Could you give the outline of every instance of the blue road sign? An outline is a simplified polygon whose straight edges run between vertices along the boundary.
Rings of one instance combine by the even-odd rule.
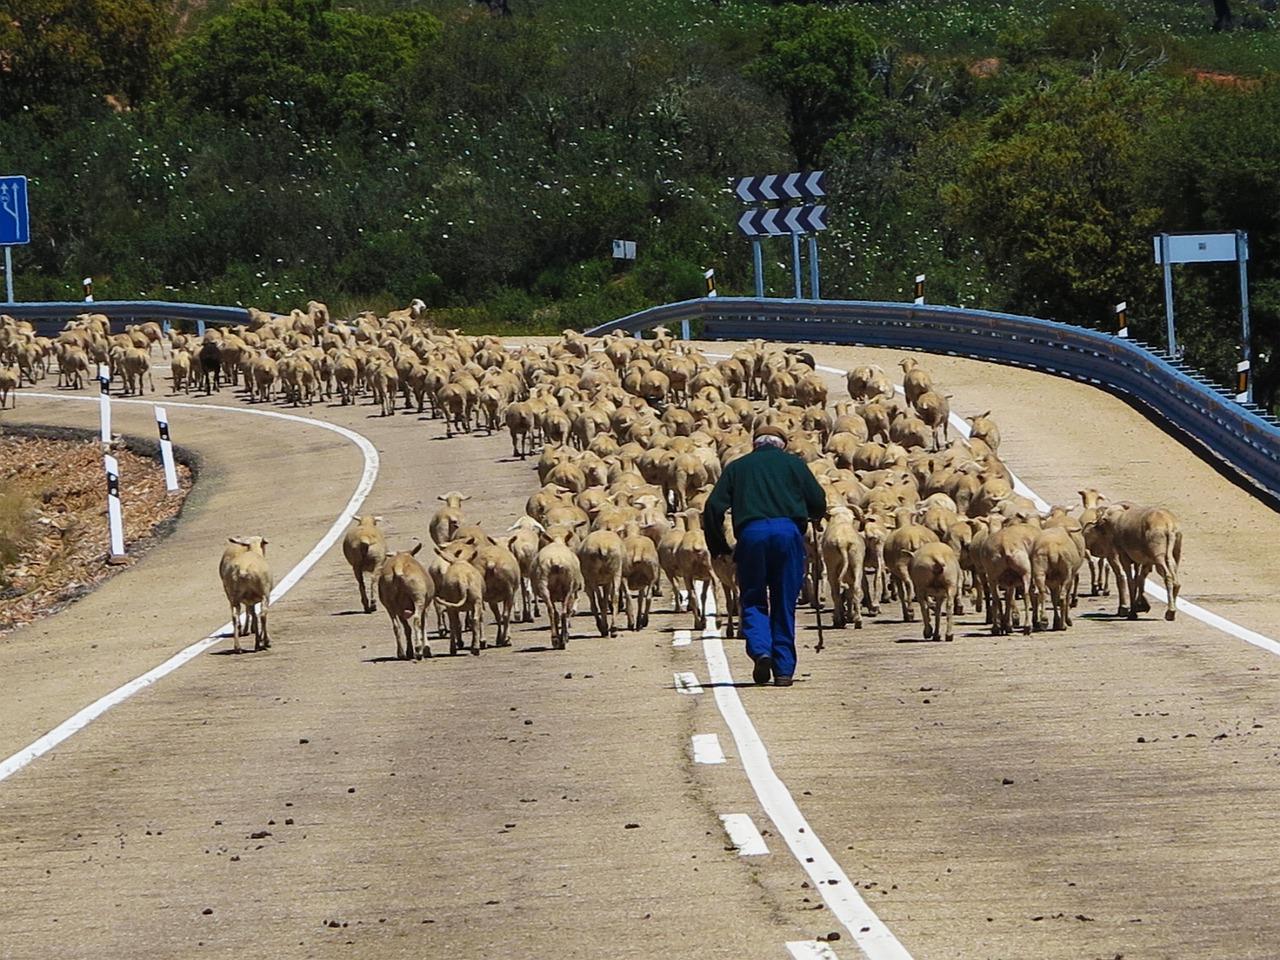
[[[0,245],[21,245],[30,243],[30,226],[27,199],[27,178],[21,175],[0,177]]]

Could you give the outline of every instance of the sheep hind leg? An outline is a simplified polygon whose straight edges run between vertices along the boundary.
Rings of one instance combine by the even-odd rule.
[[[261,602],[261,612],[255,615],[255,650],[262,650],[269,649],[271,645],[267,623],[268,601],[265,597]]]
[[[232,603],[232,620],[234,647],[232,651],[236,654],[242,653],[240,641],[241,631],[241,605],[238,603]]]

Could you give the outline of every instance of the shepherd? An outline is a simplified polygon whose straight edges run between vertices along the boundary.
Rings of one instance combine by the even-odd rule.
[[[823,489],[801,459],[786,452],[787,434],[774,424],[760,424],[753,433],[753,452],[726,466],[706,503],[703,520],[708,547],[713,556],[734,555],[740,594],[741,614],[747,653],[754,662],[753,679],[759,685],[792,686],[796,666],[795,615],[806,572],[805,532],[808,521],[818,521],[825,515],[826,499]],[[723,521],[726,511],[731,511],[737,547],[731,551],[724,535]]]

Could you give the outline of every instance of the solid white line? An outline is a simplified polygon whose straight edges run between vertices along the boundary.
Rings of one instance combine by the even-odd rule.
[[[691,645],[691,631],[686,629],[676,629],[673,634],[672,647],[684,647]]]
[[[694,673],[690,672],[676,672],[674,675],[674,685],[678,693],[691,695],[703,693],[703,689]]]
[[[910,955],[887,927],[869,907],[808,823],[785,785],[773,770],[764,744],[747,714],[735,687],[721,639],[706,639],[703,647],[716,702],[732,733],[745,770],[763,808],[801,866],[807,873],[834,917],[839,921],[870,960],[910,960]]]
[[[792,941],[784,944],[795,960],[838,960],[837,955],[828,944],[816,941]]]
[[[280,580],[271,595],[272,602],[277,602],[301,579],[340,538],[371,490],[378,473],[380,463],[377,451],[368,439],[346,428],[319,420],[280,412],[216,405],[164,401],[167,406],[268,417],[322,428],[338,434],[356,445],[364,456],[364,465],[359,483],[340,514],[326,533],[307,555]],[[29,745],[0,763],[0,782],[72,736],[107,711],[188,662],[223,639],[220,635],[232,629],[232,624],[228,621],[212,633],[185,648],[149,671],[93,702]],[[98,398],[36,393],[27,393],[28,397],[96,403]],[[112,402],[155,406],[156,401],[135,399]]]
[[[716,734],[698,734],[692,736],[692,742],[693,758],[695,762],[705,764],[724,764],[726,759]]]
[[[726,814],[719,816],[725,830],[740,856],[757,856],[769,854],[769,850],[761,835],[749,816],[745,814]]]

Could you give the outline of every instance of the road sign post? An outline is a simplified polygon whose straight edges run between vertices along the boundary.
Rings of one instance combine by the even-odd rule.
[[[1167,334],[1170,356],[1179,356],[1176,339],[1173,298],[1172,264],[1234,262],[1238,264],[1241,311],[1241,360],[1237,367],[1238,379],[1237,402],[1253,403],[1253,389],[1249,375],[1252,357],[1247,268],[1249,256],[1247,232],[1239,230],[1229,232],[1194,234],[1178,234],[1162,233],[1152,238],[1156,263],[1163,267]]]
[[[159,432],[161,453],[167,491],[171,494],[179,492],[179,486],[166,411],[163,407],[155,406],[154,410]]]
[[[760,237],[790,235],[792,243],[793,297],[801,300],[804,295],[801,243],[802,236],[808,239],[810,297],[818,299],[820,282],[816,234],[827,228],[827,206],[821,203],[747,209],[738,218],[738,230],[751,240],[756,297],[764,298],[763,263]],[[744,203],[761,203],[816,200],[826,195],[824,170],[739,178],[733,185],[734,192]]]
[[[30,244],[30,224],[28,204],[28,182],[25,176],[0,176],[0,246],[4,246],[7,302],[15,303],[13,279],[12,254],[11,246]]]
[[[100,435],[101,441],[104,445],[111,443],[111,421],[110,388],[111,375],[109,366],[100,363],[98,367],[98,379],[100,386]]]
[[[122,563],[125,559],[122,513],[119,486],[119,468],[117,459],[109,454],[104,454],[104,464],[107,482],[109,531],[109,551],[108,562],[114,564]]]
[[[810,298],[814,300],[820,299],[819,282],[819,263],[817,241],[816,235],[811,234],[808,238],[808,249],[810,276]]]

